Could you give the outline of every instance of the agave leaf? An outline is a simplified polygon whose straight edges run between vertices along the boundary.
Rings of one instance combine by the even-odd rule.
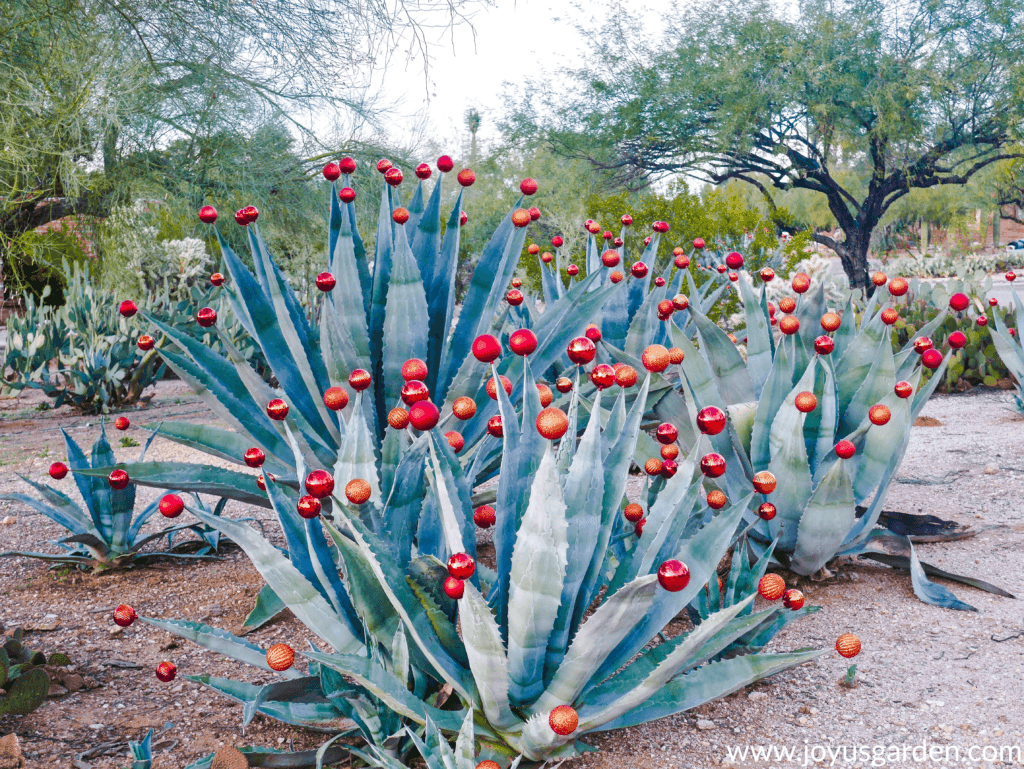
[[[87,472],[92,469],[89,460],[83,451],[63,427],[61,432],[64,439],[69,468],[72,472],[76,485],[90,515],[92,520],[93,531],[102,536],[101,509],[98,494],[109,484],[103,474]]]
[[[891,417],[888,423],[880,426],[871,424],[866,418],[862,424],[867,428],[861,439],[853,441],[857,447],[856,456],[852,459],[853,465],[852,477],[855,500],[860,503],[876,490],[881,482],[893,456],[899,454],[911,424],[910,409],[906,399],[900,398],[891,392],[879,402],[891,410]]]
[[[433,477],[437,492],[442,524],[450,553],[465,552],[476,560],[476,537],[475,526],[469,513],[471,509],[470,492],[466,478],[447,440],[436,431],[430,431],[430,455],[433,468]],[[473,583],[479,587],[479,579],[474,574]]]
[[[92,520],[66,495],[46,485],[34,481],[18,473],[19,478],[37,490],[45,499],[41,500],[29,495],[18,493],[0,495],[0,500],[17,501],[24,503],[57,523],[74,534],[88,533],[99,537],[99,533],[94,526]]]
[[[394,640],[401,624],[386,595],[377,583],[360,550],[351,540],[340,534],[332,527],[329,531],[343,565],[346,592],[356,613],[366,629],[377,641],[390,647]]]
[[[816,359],[806,370],[801,379],[786,398],[772,422],[769,443],[771,459],[769,469],[777,479],[778,485],[771,498],[777,509],[777,516],[771,523],[770,528],[773,538],[781,535],[781,547],[790,552],[796,543],[798,523],[806,501],[812,492],[812,480],[804,437],[805,414],[799,411],[794,404],[797,393],[812,389],[818,363]]]
[[[387,295],[393,256],[394,238],[392,188],[386,184],[383,189],[378,213],[378,217],[370,309],[370,320],[369,333],[371,356],[376,363],[371,372],[378,380],[381,374],[376,364],[381,360]]]
[[[508,615],[515,620],[508,628],[508,693],[514,701],[522,703],[532,702],[543,690],[545,654],[558,616],[566,613],[561,609],[567,564],[568,538],[567,508],[557,470],[554,452],[548,444],[533,481],[528,504],[519,527],[512,555]]]
[[[623,291],[614,292],[603,306],[601,326],[603,340],[616,348],[623,348],[629,331],[630,321],[635,316],[635,311],[631,307],[634,297],[634,286],[639,287],[643,286],[644,281],[631,279],[629,292]],[[637,308],[642,302],[642,294],[637,298]]]
[[[793,383],[793,361],[795,341],[792,336],[787,336],[777,348],[772,370],[765,384],[758,402],[755,420],[751,435],[750,454],[752,468],[756,472],[767,468],[771,460],[770,447],[769,443],[773,421],[776,415],[790,393]]]
[[[566,434],[574,437],[578,431],[578,423],[580,400],[580,370],[577,366],[574,378],[572,391],[569,406],[567,410],[568,426]],[[576,440],[563,440],[558,443],[557,462],[560,471],[565,471],[571,466],[576,449]]]
[[[824,457],[832,450],[836,441],[838,410],[836,387],[832,359],[818,360],[819,365],[816,371],[813,390],[818,400],[818,407],[805,416],[804,427],[805,446],[811,461],[811,471],[813,476]]]
[[[879,345],[888,344],[888,327],[882,322],[880,313],[868,320],[862,322],[859,333],[850,343],[841,358],[837,359],[836,369],[837,387],[841,400],[846,401],[861,385],[865,381],[876,358]]]
[[[772,355],[773,351],[771,327],[766,313],[762,310],[760,301],[749,282],[748,274],[743,272],[737,282],[746,317],[746,366],[752,382],[755,397],[760,398],[766,381],[772,369]],[[763,291],[759,294],[763,298]]]
[[[890,565],[905,569],[910,571],[914,592],[925,603],[963,611],[977,611],[976,608],[960,600],[946,587],[928,580],[924,569],[909,538],[885,533],[874,536],[866,548],[860,549],[866,556]],[[871,545],[883,542],[891,547],[873,551]],[[942,572],[941,576],[963,581],[963,577]],[[900,553],[896,555],[890,554],[893,547]]]
[[[768,676],[823,656],[829,650],[814,650],[787,654],[760,654],[744,656],[709,664],[688,673],[666,684],[650,697],[629,711],[594,728],[594,731],[606,731],[634,726],[689,710],[707,702],[723,697]]]
[[[379,508],[381,504],[381,490],[377,470],[375,451],[376,434],[371,431],[365,420],[362,406],[364,394],[368,391],[361,391],[356,394],[353,406],[353,413],[349,421],[333,472],[337,487],[342,489],[351,481],[357,479],[365,480],[370,486],[372,493],[367,503]]]
[[[290,701],[265,699],[255,707],[256,711],[273,719],[314,730],[333,733],[347,724],[351,729],[351,723],[343,720],[341,715],[329,701],[311,694],[305,700],[295,699]],[[257,702],[261,687],[253,684],[205,675],[186,676],[187,679],[204,685],[244,705]]]
[[[467,582],[464,595],[460,602],[463,636],[470,667],[479,695],[481,705],[488,722],[499,729],[508,729],[520,721],[510,709],[509,699],[510,679],[509,660],[506,656],[499,626],[485,600],[475,586]]]
[[[625,353],[635,358],[639,358],[645,348],[654,342],[655,333],[662,323],[657,317],[657,305],[664,294],[664,289],[656,289],[648,294],[638,309],[632,314],[628,332],[622,349]]]
[[[176,462],[146,462],[142,463],[120,463],[116,466],[84,469],[75,473],[105,479],[113,469],[125,469],[134,484],[153,487],[229,498],[263,507],[270,507],[265,493],[259,489],[254,476],[218,467]]]
[[[142,425],[144,429],[152,430],[154,435],[159,435],[179,444],[200,450],[204,453],[242,465],[245,452],[253,443],[243,435],[235,432],[209,425],[174,421],[162,422],[158,426]],[[273,455],[268,455],[262,469],[277,475],[284,475],[294,472],[293,468],[283,463]]]
[[[394,475],[394,481],[384,509],[385,518],[382,522],[384,530],[389,532],[392,549],[396,555],[400,566],[407,564],[411,558],[414,533],[421,507],[427,440],[424,437],[415,441],[404,451]],[[405,435],[397,435],[397,431],[390,431],[389,440],[393,435],[399,440],[405,440]]]
[[[243,622],[242,629],[246,633],[259,628],[276,617],[288,607],[281,600],[269,585],[263,584],[254,606]]]
[[[553,304],[559,297],[559,288],[557,284],[561,281],[561,275],[544,263],[542,259],[538,255],[538,263],[541,275],[541,285],[543,298],[546,305]]]
[[[461,230],[461,217],[462,201],[465,188],[461,188],[448,221],[440,252],[433,256],[430,268],[433,272],[428,293],[428,309],[430,313],[430,322],[427,365],[428,369],[427,385],[431,392],[442,396],[440,372],[443,352],[452,321],[456,304],[456,279]],[[435,188],[434,194],[438,194],[441,186],[440,180]]]
[[[884,338],[878,347],[877,354],[864,381],[860,383],[852,397],[847,396],[848,404],[839,425],[839,434],[844,435],[856,429],[867,415],[870,407],[892,392],[896,381],[896,366],[891,344]]]
[[[856,518],[853,490],[844,460],[837,460],[824,476],[810,497],[799,521],[795,548],[789,565],[792,570],[801,575],[812,574],[823,566],[836,554],[854,523]]]
[[[699,311],[691,305],[691,313],[701,341],[701,354],[708,363],[715,376],[720,396],[725,402],[719,405],[728,405],[756,400],[751,376],[743,359],[736,347],[729,339],[726,333]]]

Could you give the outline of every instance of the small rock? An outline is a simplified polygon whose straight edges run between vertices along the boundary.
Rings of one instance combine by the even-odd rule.
[[[91,724],[88,728],[95,730],[100,730],[104,728],[104,724]]]
[[[17,519],[12,516],[5,516],[0,523],[0,524],[8,526],[13,525],[17,523]]]
[[[807,726],[810,722],[806,716],[802,716],[797,719],[797,723],[801,726]]]
[[[988,475],[993,475],[999,473],[999,468],[995,465],[990,464],[985,466],[983,472]]]
[[[114,625],[114,626],[109,628],[108,630],[110,637],[116,637],[122,635],[124,631],[123,627]]]
[[[699,719],[696,724],[696,728],[703,731],[715,729],[715,725],[712,721],[705,719]]]
[[[928,705],[937,708],[945,707],[945,703],[943,701],[935,700],[927,700],[926,703]]]
[[[759,691],[755,691],[748,694],[748,700],[759,700],[767,698],[767,694],[763,692]]]
[[[24,760],[17,735],[12,733],[0,738],[0,769],[20,769],[25,766]]]
[[[222,605],[218,604],[214,604],[208,607],[207,612],[210,616],[220,616],[224,614],[224,609]]]

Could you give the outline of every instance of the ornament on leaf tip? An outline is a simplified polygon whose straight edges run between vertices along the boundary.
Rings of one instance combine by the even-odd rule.
[[[132,605],[123,604],[116,607],[113,612],[112,617],[114,623],[120,627],[125,628],[131,626],[138,616]]]
[[[453,430],[445,433],[444,435],[449,445],[455,454],[459,454],[465,445],[465,440],[461,433]]]
[[[874,425],[879,426],[887,424],[891,417],[891,412],[889,408],[882,404],[876,404],[871,406],[868,413],[869,419]]]
[[[563,394],[570,392],[573,387],[573,381],[566,377],[560,377],[555,381],[555,386],[558,391]]]
[[[905,295],[909,289],[909,283],[903,278],[897,277],[889,281],[889,291],[892,296],[897,297]]]
[[[436,164],[439,171],[447,173],[453,170],[454,166],[454,161],[449,155],[442,155],[437,159]]]
[[[475,561],[467,552],[454,553],[448,560],[447,565],[448,572],[450,576],[460,580],[465,580],[471,578],[475,570]]]
[[[653,344],[644,349],[641,358],[642,363],[647,370],[653,373],[663,372],[671,364],[671,359],[668,349],[659,344]]]
[[[561,705],[554,708],[549,715],[549,726],[555,733],[561,736],[567,736],[573,733],[579,725],[579,718],[576,710],[568,705]]]
[[[322,292],[328,292],[332,291],[336,284],[336,279],[334,275],[329,272],[322,272],[316,276],[315,282],[318,289]]]
[[[356,163],[354,159],[346,156],[341,159],[338,164],[342,173],[348,175],[354,174],[356,170]]]
[[[541,255],[541,261],[546,264],[550,264],[553,261],[554,257],[550,252],[543,252]]]
[[[835,451],[838,457],[842,459],[848,459],[854,456],[856,452],[856,448],[855,444],[848,440],[843,439],[839,441],[835,446]]]
[[[793,335],[800,329],[800,322],[795,316],[787,315],[780,320],[778,325],[781,332],[786,335]]]
[[[567,274],[571,277],[576,277],[579,273],[579,267],[574,264],[569,264],[566,269]]]
[[[702,434],[709,435],[716,435],[722,432],[726,428],[727,418],[725,412],[720,408],[716,406],[708,406],[701,409],[697,415],[697,422],[698,428]]]
[[[642,519],[644,511],[641,505],[636,503],[630,503],[624,508],[623,513],[625,519],[631,523],[635,523]]]
[[[709,507],[716,510],[724,508],[728,503],[728,499],[726,495],[722,490],[714,489],[707,494],[706,500]]]
[[[929,349],[924,352],[921,357],[922,365],[927,368],[933,370],[937,368],[942,362],[943,357],[940,351],[933,349]]]
[[[408,407],[419,401],[429,399],[430,395],[428,387],[422,381],[416,380],[411,380],[404,383],[400,391],[400,398]]]
[[[663,460],[675,460],[678,458],[680,451],[678,446],[674,444],[661,446],[660,453]]]
[[[690,572],[687,566],[679,560],[671,559],[665,561],[659,566],[658,573],[658,581],[662,588],[670,592],[678,592],[684,589],[688,584],[690,580]]]
[[[551,405],[554,399],[554,395],[551,389],[545,384],[537,382],[536,384],[539,400],[542,408],[546,408]]]
[[[758,515],[762,520],[769,521],[775,517],[777,513],[777,509],[775,505],[769,502],[764,502],[759,505],[758,511]]]
[[[128,473],[122,469],[114,469],[108,476],[108,485],[115,490],[123,490],[129,485],[130,481]]]
[[[488,420],[487,429],[488,434],[496,438],[503,438],[503,425],[501,415],[495,415]]]
[[[443,588],[446,595],[453,600],[459,600],[464,596],[465,586],[464,581],[450,576],[444,579]]]
[[[138,310],[136,303],[131,300],[123,300],[119,306],[119,313],[126,318],[130,318],[137,314]]]
[[[345,489],[345,495],[349,502],[354,505],[359,505],[363,504],[369,500],[371,495],[371,486],[365,479],[356,478],[347,483]]]
[[[765,267],[760,270],[759,275],[762,281],[767,283],[774,279],[775,273],[773,269],[769,267]]]
[[[183,499],[179,495],[171,493],[163,496],[158,504],[158,509],[163,516],[169,518],[176,518],[183,512],[185,507]]]
[[[529,329],[518,329],[511,334],[509,338],[509,346],[511,351],[518,356],[527,356],[533,354],[537,349],[539,342],[537,337],[533,331]]]
[[[60,480],[66,477],[69,471],[68,467],[65,463],[57,461],[51,464],[48,472],[51,478],[56,480]]]
[[[523,195],[530,196],[534,195],[538,190],[538,184],[536,180],[532,178],[524,178],[520,184],[520,189]]]
[[[319,499],[322,499],[330,496],[334,489],[335,483],[333,476],[325,470],[321,469],[311,471],[307,475],[304,484],[306,491],[311,495]]]
[[[823,329],[824,330],[829,333],[834,332],[840,328],[841,324],[841,318],[837,313],[831,312],[826,312],[821,318],[820,322]]]
[[[436,426],[440,417],[437,407],[430,400],[423,400],[415,403],[409,410],[409,417],[410,423],[414,429],[421,431],[429,430]]]
[[[542,410],[538,415],[535,421],[536,427],[539,433],[545,438],[549,440],[557,440],[562,438],[568,430],[568,417],[562,410],[556,407],[550,407]]]
[[[713,478],[721,477],[726,472],[726,461],[724,457],[718,453],[712,452],[701,458],[700,465],[701,471],[706,477]]]
[[[826,335],[821,335],[814,340],[814,350],[820,355],[830,355],[834,350],[835,344],[833,339]]]
[[[968,341],[966,335],[960,331],[955,331],[949,335],[947,342],[952,349],[961,349],[966,346]]]
[[[645,277],[648,273],[648,267],[644,262],[639,261],[630,266],[630,271],[632,276],[639,279]]]
[[[602,254],[601,259],[603,265],[608,268],[614,268],[620,263],[621,259],[620,254],[616,251],[612,249],[608,249]]]
[[[218,211],[212,206],[206,205],[201,207],[198,213],[200,221],[207,224],[213,224],[218,217]]]
[[[802,391],[795,396],[794,400],[794,404],[798,411],[805,413],[809,413],[813,411],[817,408],[818,402],[814,393],[807,391]]]
[[[497,400],[497,392],[495,378],[492,376],[487,379],[485,387],[487,395],[493,400]],[[500,382],[507,395],[511,396],[512,388],[512,383],[510,379],[503,375],[498,375],[498,379]]]
[[[459,171],[457,176],[457,180],[460,185],[464,187],[472,186],[476,180],[476,174],[470,169],[466,168]]]
[[[281,399],[274,399],[270,401],[266,408],[266,412],[270,418],[276,421],[282,421],[286,419],[289,412],[289,406]]]
[[[472,352],[478,361],[486,363],[490,363],[498,359],[501,354],[501,347],[500,342],[493,336],[488,334],[484,334],[477,337],[474,341],[472,347]]]
[[[531,221],[531,219],[529,211],[525,209],[520,208],[513,211],[511,217],[512,224],[517,228],[522,228],[527,226]]]
[[[592,370],[590,374],[592,383],[600,390],[605,389],[615,384],[616,374],[615,370],[609,364],[598,364]]]
[[[655,437],[658,442],[665,445],[674,443],[678,437],[678,430],[675,425],[667,422],[663,422],[657,427]]]
[[[392,213],[392,219],[396,224],[403,225],[407,223],[410,218],[410,214],[409,210],[403,207],[397,207]]]
[[[461,396],[455,400],[452,406],[452,412],[457,419],[465,421],[475,416],[477,409],[476,405],[472,398],[465,396]]]
[[[196,320],[199,325],[204,328],[208,328],[214,325],[217,320],[217,314],[215,310],[209,307],[206,307],[199,310],[196,315]]]
[[[389,411],[387,418],[388,424],[394,429],[398,430],[405,429],[409,424],[409,412],[405,409],[401,407],[395,407]]]
[[[756,491],[762,494],[770,494],[777,488],[777,479],[770,471],[760,471],[754,475],[752,482]]]
[[[805,601],[805,597],[803,593],[796,589],[788,589],[783,595],[783,604],[787,609],[798,610],[804,606]]]
[[[644,469],[648,476],[655,476],[660,475],[663,467],[663,461],[657,458],[650,458],[645,462]]]
[[[634,526],[634,530],[635,536],[639,538],[642,536],[645,525],[647,518],[641,518]]]
[[[322,169],[322,173],[325,179],[332,182],[336,181],[341,175],[341,170],[338,164],[332,161],[326,164]]]
[[[881,287],[888,281],[888,277],[885,273],[880,271],[876,271],[876,272],[872,274],[871,279],[872,283],[877,287]]]
[[[327,389],[324,395],[324,402],[327,407],[334,411],[339,411],[345,408],[349,401],[349,394],[341,387],[336,386]]]
[[[347,204],[353,202],[356,198],[356,192],[351,187],[344,187],[339,190],[338,195],[340,201]]]
[[[567,349],[567,354],[571,362],[577,365],[584,365],[593,361],[596,355],[596,348],[593,342],[589,338],[585,337],[578,337],[569,342]]]
[[[615,382],[622,388],[628,388],[636,385],[638,378],[638,373],[632,366],[624,365],[615,370]]]
[[[355,391],[360,392],[369,388],[372,382],[372,378],[369,372],[363,369],[354,369],[349,376],[349,384]]]
[[[761,597],[770,601],[776,601],[783,597],[786,590],[784,579],[779,575],[774,573],[770,573],[764,575],[760,580],[758,586],[758,592]]]
[[[980,327],[986,327],[988,323],[988,318],[984,315],[979,315],[976,320],[976,324]]]
[[[481,505],[475,509],[473,517],[475,525],[480,528],[490,528],[496,521],[496,513],[494,508],[488,505]]]
[[[294,662],[295,652],[289,645],[282,643],[278,643],[269,647],[266,653],[266,660],[269,667],[273,670],[280,672],[291,668]]]
[[[376,170],[382,174],[386,174],[393,166],[392,162],[388,159],[382,158],[376,163]]]
[[[678,465],[675,461],[666,459],[662,463],[662,468],[660,473],[661,477],[668,479],[672,478],[678,472]]]
[[[535,221],[539,220],[541,216],[541,212],[539,208],[533,206],[528,209],[531,221]]]
[[[119,416],[115,421],[115,428],[120,431],[124,431],[130,428],[130,420],[124,416]]]
[[[423,360],[416,358],[412,358],[405,361],[401,368],[401,375],[404,380],[408,382],[413,380],[424,381],[429,373],[426,364]]]
[[[311,495],[304,495],[298,500],[296,505],[298,514],[304,519],[313,519],[320,515],[322,510],[322,504],[320,500]]]
[[[950,308],[957,312],[961,312],[967,309],[970,303],[969,297],[965,293],[959,292],[954,294],[950,297],[949,304]]]

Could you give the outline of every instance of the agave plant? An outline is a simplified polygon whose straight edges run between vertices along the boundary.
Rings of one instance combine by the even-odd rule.
[[[1013,377],[1015,389],[1015,399],[1018,410],[1024,411],[1024,391],[1021,384],[1024,380],[1024,351],[1022,347],[1018,330],[1020,319],[1024,318],[1024,303],[1017,292],[1013,292],[1014,299],[1013,328],[1006,323],[1010,316],[1000,312],[993,312],[994,323],[990,333],[992,345],[1003,364]]]
[[[799,273],[793,280],[800,299],[782,307],[782,318],[776,322],[762,289],[755,289],[745,274],[736,282],[746,313],[745,352],[699,310],[691,308],[699,350],[679,328],[671,328],[674,344],[683,351],[681,387],[669,420],[678,427],[682,446],[690,446],[708,437],[725,469],[717,484],[730,500],[744,497],[753,485],[768,493],[760,495],[745,517],[756,524],[751,537],[764,547],[777,540],[774,556],[797,574],[813,575],[835,556],[862,554],[911,571],[916,594],[927,602],[959,609],[972,608],[926,577],[927,572],[1006,594],[984,583],[951,575],[920,563],[909,541],[877,526],[888,491],[909,442],[910,427],[941,379],[951,355],[936,351],[929,335],[946,321],[946,310],[919,329],[917,337],[894,354],[888,327],[898,319],[899,298],[906,293],[907,281],[892,279],[888,291],[877,290],[859,315],[851,297],[841,314],[828,311],[823,288],[804,294],[811,282]],[[933,370],[927,384],[921,385],[924,366]],[[878,274],[879,285],[885,285],[885,275]],[[777,324],[782,338],[772,333]]]
[[[220,531],[194,523],[167,527],[152,533],[142,534],[143,527],[160,509],[165,499],[172,501],[173,494],[156,500],[135,515],[136,487],[130,482],[118,490],[107,478],[86,475],[86,471],[115,463],[114,455],[106,436],[105,427],[102,422],[100,434],[92,448],[91,457],[87,456],[67,432],[62,430],[69,463],[57,462],[50,466],[50,476],[61,480],[69,471],[74,474],[77,487],[85,504],[85,509],[66,494],[48,485],[24,476],[18,476],[38,492],[39,496],[17,493],[0,495],[0,499],[22,502],[72,533],[56,543],[66,552],[55,554],[16,551],[2,552],[0,556],[26,556],[98,571],[156,557],[201,558],[216,553],[220,544]],[[197,496],[196,503],[214,517],[219,517],[224,507],[225,499],[210,511]],[[166,548],[158,551],[143,550],[147,545],[165,538],[167,542]],[[198,535],[199,542],[193,539],[175,541],[177,535],[187,529]],[[140,455],[141,462],[156,433],[145,442]]]
[[[380,511],[370,503],[365,480],[357,479],[332,495],[330,515],[300,518],[301,503],[290,486],[267,479],[268,498],[290,544],[288,558],[250,527],[191,508],[196,517],[238,542],[271,588],[320,641],[313,650],[263,650],[248,641],[197,623],[141,617],[145,621],[245,663],[279,671],[285,680],[260,687],[202,676],[195,679],[243,702],[246,719],[258,712],[293,723],[323,727],[348,717],[368,743],[361,756],[373,765],[396,767],[414,747],[444,754],[442,734],[460,734],[456,752],[469,757],[469,723],[477,757],[539,761],[576,755],[589,749],[580,739],[589,733],[626,727],[681,712],[824,653],[815,650],[781,654],[759,654],[759,648],[783,624],[781,607],[750,612],[759,566],[737,566],[728,604],[704,613],[692,631],[657,644],[661,630],[696,599],[737,534],[752,493],[717,514],[704,504],[696,458],[709,444],[699,443],[672,477],[649,484],[643,495],[644,523],[636,530],[621,512],[651,376],[645,379],[628,412],[623,388],[603,429],[599,393],[578,447],[567,414],[556,408],[542,409],[529,356],[514,361],[525,396],[520,417],[501,384],[495,387],[502,421],[502,459],[494,510],[473,510],[469,477],[440,429],[395,431],[406,448],[396,475],[415,477],[417,465],[426,471],[426,499],[418,499],[400,481]],[[414,503],[435,509],[441,543],[432,554],[413,548],[411,535],[387,524],[407,515],[391,509]],[[477,561],[475,524],[490,526],[494,526],[494,569]],[[367,443],[341,472],[371,468]],[[305,676],[291,666],[295,653],[309,660]],[[293,441],[296,466],[303,468],[301,445]],[[296,531],[304,529],[309,546],[301,549]],[[578,409],[578,386],[569,411]]]

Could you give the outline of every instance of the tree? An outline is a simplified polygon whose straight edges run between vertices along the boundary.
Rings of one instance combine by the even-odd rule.
[[[568,95],[549,91],[543,103],[554,117],[538,118],[537,106],[521,106],[514,121],[537,127],[565,154],[588,159],[637,186],[661,176],[680,173],[715,183],[737,179],[756,186],[773,205],[773,190],[803,189],[823,194],[843,236],[834,238],[816,231],[813,238],[836,251],[853,286],[872,290],[866,262],[871,235],[888,208],[913,189],[962,184],[994,162],[1023,155],[1012,143],[1024,123],[1021,89],[1024,54],[1024,11],[1016,0],[839,0],[823,3],[805,2],[792,12],[766,2],[706,1],[679,13],[659,45],[641,43],[626,51],[628,15],[613,14],[615,28],[603,30],[593,63],[571,74],[576,86]],[[530,83],[531,98],[545,86]]]

